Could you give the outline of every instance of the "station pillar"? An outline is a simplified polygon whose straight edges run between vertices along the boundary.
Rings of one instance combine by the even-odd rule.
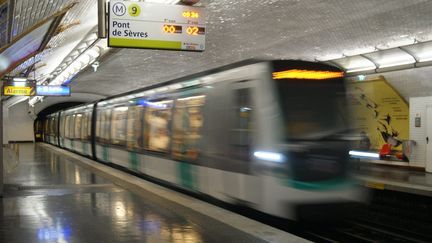
[[[3,189],[4,181],[3,160],[3,151],[4,153],[3,146],[3,107],[2,96],[0,93],[0,198],[3,197]],[[2,89],[2,85],[0,83],[0,90]]]

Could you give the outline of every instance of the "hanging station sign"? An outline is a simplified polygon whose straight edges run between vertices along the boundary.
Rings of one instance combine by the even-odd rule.
[[[174,50],[201,51],[205,51],[205,35],[206,31],[205,24],[204,8],[179,5],[165,5],[140,2],[135,2],[120,0],[111,0],[109,6],[109,25],[108,46],[113,47],[138,48],[163,49]]]
[[[70,96],[71,92],[70,86],[63,85],[59,86],[49,85],[37,85],[36,88],[36,95],[39,96]]]
[[[3,95],[6,96],[34,96],[35,94],[35,81],[31,80],[21,81],[15,81],[12,80],[4,82],[3,87]]]
[[[3,95],[6,96],[34,96],[35,94],[35,87],[33,86],[3,86]]]

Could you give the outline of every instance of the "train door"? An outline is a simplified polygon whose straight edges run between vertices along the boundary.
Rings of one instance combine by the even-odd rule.
[[[231,165],[231,168],[227,167],[228,171],[237,172],[235,173],[225,173],[223,178],[224,190],[227,195],[238,203],[255,201],[256,196],[251,195],[251,186],[255,185],[254,176],[250,176],[252,165],[252,161],[254,138],[254,122],[255,106],[254,104],[255,80],[246,79],[232,82],[228,88],[229,92],[228,105],[228,116],[227,153],[228,151],[227,165]]]
[[[230,120],[228,150],[231,158],[245,162],[245,167],[249,166],[248,162],[251,158],[251,150],[253,139],[252,133],[253,129],[253,121],[254,105],[252,104],[253,90],[252,83],[254,82],[250,80],[241,80],[231,84],[229,104],[230,110],[229,115],[230,113],[229,120]]]
[[[428,172],[432,172],[432,106],[427,106],[427,118],[425,122],[426,126],[426,166],[425,164],[427,173]]]

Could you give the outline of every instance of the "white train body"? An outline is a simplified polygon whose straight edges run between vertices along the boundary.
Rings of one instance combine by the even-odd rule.
[[[324,75],[341,73],[335,68],[321,64],[296,61],[263,61],[231,66],[183,78],[162,84],[54,113],[48,117],[44,136],[45,141],[93,158],[105,163],[112,163],[177,187],[209,196],[228,203],[241,204],[272,215],[297,220],[300,211],[308,211],[308,206],[334,205],[364,200],[364,191],[351,180],[349,168],[348,141],[344,139],[343,108],[344,84],[343,77],[314,79],[314,75],[324,71]],[[303,72],[314,72],[311,80],[306,77],[289,76],[292,70]],[[339,90],[330,92],[335,86]],[[333,86],[327,88],[329,81]]]

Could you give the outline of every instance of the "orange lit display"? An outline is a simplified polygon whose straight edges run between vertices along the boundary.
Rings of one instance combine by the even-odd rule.
[[[273,75],[273,79],[310,79],[317,80],[326,79],[339,78],[344,76],[344,72],[325,71],[311,70],[307,70],[291,69],[293,70],[289,70],[277,72],[273,72],[272,77]]]
[[[184,11],[182,14],[183,17],[188,18],[199,18],[199,14],[198,12],[190,11]]]
[[[205,29],[204,27],[192,26],[188,26],[186,29],[186,33],[189,35],[204,35],[205,33]]]
[[[189,26],[188,28],[187,26],[186,32],[187,34],[192,35],[197,35],[198,33],[198,29],[199,31],[198,27],[194,26]]]
[[[163,25],[163,32],[168,33],[182,33],[182,26],[172,25]]]

